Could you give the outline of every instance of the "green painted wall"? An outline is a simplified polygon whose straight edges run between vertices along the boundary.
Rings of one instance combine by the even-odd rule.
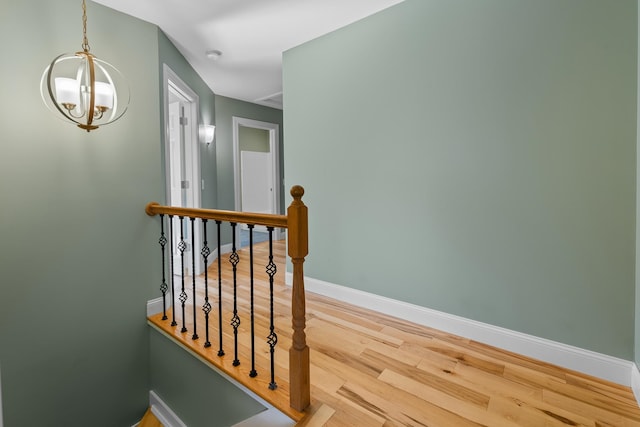
[[[233,155],[233,131],[232,120],[233,116],[278,124],[280,128],[280,164],[282,170],[283,160],[283,151],[282,147],[283,135],[283,112],[280,110],[230,98],[216,95],[216,136],[215,141],[217,157],[218,187],[218,209],[231,210],[235,209],[234,188]],[[281,201],[284,207],[284,195]],[[283,177],[283,169],[280,176]]]
[[[167,338],[156,331],[150,330],[150,344],[151,352],[154,356],[151,360],[151,387],[166,403],[171,402],[171,407],[184,423],[190,427],[208,427],[213,426],[220,427],[231,426],[266,409],[238,388],[232,385],[225,379],[211,370],[200,361],[177,346]]]
[[[58,54],[80,50],[82,38],[82,13],[79,1],[63,0],[54,2],[38,0],[26,2],[3,2],[0,17],[0,50],[6,58],[0,62],[0,91],[12,101],[0,104],[0,201],[0,272],[0,355],[4,422],[7,427],[46,426],[82,426],[91,418],[93,427],[130,426],[140,419],[148,403],[149,377],[148,328],[145,321],[145,301],[155,296],[160,277],[160,261],[157,251],[158,224],[144,214],[145,202],[162,199],[158,86],[157,29],[153,26],[87,1],[90,51],[118,67],[131,84],[131,102],[127,114],[116,123],[88,133],[58,119],[42,104],[38,84],[44,69]]]
[[[199,97],[199,124],[215,124],[215,95],[198,74],[193,69],[183,56],[162,31],[158,28],[159,62],[159,74],[163,75],[163,64],[167,64]],[[201,176],[205,183],[205,187],[201,194],[202,208],[216,208],[217,198],[217,186],[216,153],[214,146],[215,142],[208,146],[204,143],[200,143]],[[163,99],[163,81],[160,77],[159,95],[161,100]],[[161,109],[161,125],[164,130],[164,113]],[[164,150],[163,152],[163,171],[164,167]]]
[[[286,182],[304,185],[310,213],[310,252],[304,269],[308,276],[626,359],[633,359],[636,189],[637,1],[578,0],[483,0],[409,0],[373,16],[284,53]]]
[[[635,298],[635,335],[634,360],[637,366],[640,366],[640,227],[637,226],[640,221],[640,174],[638,174],[638,165],[640,165],[640,149],[636,148],[636,153],[636,238],[636,275]],[[637,147],[640,145],[640,62],[640,55],[638,55],[638,100],[637,123],[637,136],[638,140]],[[640,27],[638,33],[638,46],[640,46]],[[640,7],[638,13],[638,22],[640,22]]]

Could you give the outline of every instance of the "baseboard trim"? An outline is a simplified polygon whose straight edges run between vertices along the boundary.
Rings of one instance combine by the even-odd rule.
[[[632,367],[631,383],[631,387],[632,389],[637,402],[640,406],[640,372],[637,365],[634,363]]]
[[[163,297],[159,297],[154,299],[147,301],[146,312],[147,310],[147,316],[150,316],[159,313],[163,311]]]
[[[292,420],[277,409],[270,407],[252,417],[233,425],[232,427],[292,427],[296,425],[296,422]]]
[[[536,359],[617,383],[628,387],[632,385],[632,370],[638,384],[636,396],[640,395],[640,375],[632,362],[607,355],[538,337],[427,308],[312,278],[305,276],[305,290],[415,323],[467,338]],[[285,272],[285,281],[289,286],[292,282],[292,273]]]
[[[230,253],[232,250],[232,244],[223,244],[225,245],[221,245],[220,250],[222,255],[223,254]],[[217,246],[212,252],[209,263],[208,263],[210,267],[217,259],[218,257],[218,251]]]
[[[153,414],[161,423],[165,427],[187,427],[186,425],[171,409],[152,389],[149,393],[149,405]]]

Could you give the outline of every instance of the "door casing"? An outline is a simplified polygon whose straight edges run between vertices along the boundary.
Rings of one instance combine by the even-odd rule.
[[[168,65],[163,64],[163,94],[164,116],[164,140],[166,191],[166,199],[170,204],[172,200],[171,193],[171,161],[181,161],[185,171],[184,180],[188,182],[186,190],[187,194],[186,200],[182,204],[186,207],[201,208],[201,184],[200,147],[198,135],[199,97]],[[170,131],[169,112],[170,94],[173,90],[184,102],[185,117],[187,117],[187,122],[184,128],[184,141],[185,145],[184,158],[174,160],[170,148]],[[194,250],[196,254],[200,253],[201,244],[201,222],[196,221],[194,237],[195,246],[191,249],[191,241],[188,242],[190,250]],[[203,270],[203,262],[200,256],[196,255],[195,274],[200,274]],[[190,271],[192,268],[191,253],[185,264]],[[190,232],[191,222],[185,219]]]
[[[234,179],[235,211],[241,211],[241,199],[242,195],[241,183],[240,150],[239,131],[241,126],[252,128],[267,130],[269,133],[269,143],[272,166],[273,181],[272,203],[274,214],[281,214],[280,199],[282,184],[280,169],[279,152],[279,125],[277,124],[239,117],[234,116],[232,119],[233,131],[233,148],[234,170]],[[277,227],[274,231],[274,239],[278,240],[282,238],[282,230]],[[239,235],[236,237],[239,242]],[[237,233],[240,233],[238,228]]]

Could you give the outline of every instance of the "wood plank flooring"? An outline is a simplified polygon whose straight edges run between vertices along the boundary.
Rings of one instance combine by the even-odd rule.
[[[307,341],[311,351],[312,403],[306,414],[293,412],[289,415],[305,427],[326,426],[488,426],[492,427],[539,426],[543,427],[562,426],[617,427],[640,426],[640,410],[631,389],[466,339],[307,292]],[[250,331],[247,310],[250,299],[248,288],[249,255],[245,250],[241,251],[237,275],[244,284],[238,290],[238,308],[241,319],[239,351],[244,371],[237,370],[242,382],[270,402],[276,394],[266,388],[269,374],[268,347],[262,338],[268,336],[268,277],[264,271],[267,260],[267,242],[254,247],[256,322],[256,364],[259,375],[258,390],[251,385],[254,380],[248,377]],[[180,307],[177,307],[179,325],[175,328],[166,327],[171,321],[161,321],[158,315],[149,317],[150,323],[181,340],[201,357],[216,360],[228,370],[240,369],[231,366],[233,332],[228,324],[230,317],[228,310],[223,327],[226,356],[218,358],[217,306],[217,262],[209,270],[209,301],[213,306],[210,336],[212,347],[204,350],[204,325],[198,320],[198,340],[192,340],[192,322],[188,305],[185,322],[190,332],[181,333]],[[290,316],[290,288],[284,285],[284,241],[274,242],[278,269],[274,291],[275,320],[278,337],[276,372],[279,390],[274,406],[286,405],[288,393],[288,351],[291,341]],[[231,274],[227,255],[223,255],[223,307],[232,310]],[[199,313],[204,300],[203,290],[199,289],[196,304]],[[191,300],[191,281],[184,285]],[[203,279],[196,279],[199,286]]]
[[[145,413],[142,419],[138,425],[138,427],[163,427],[162,423],[157,419],[151,410],[150,406]]]

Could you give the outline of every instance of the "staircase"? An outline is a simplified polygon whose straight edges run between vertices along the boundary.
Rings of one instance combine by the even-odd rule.
[[[139,427],[164,427],[162,424],[156,417],[151,410],[150,406],[145,413],[142,419],[138,425],[136,426]]]
[[[293,201],[287,210],[287,215],[276,215],[163,206],[150,202],[146,208],[147,215],[160,217],[160,243],[162,254],[161,308],[148,315],[148,324],[209,366],[251,392],[296,422],[302,420],[310,403],[309,354],[305,332],[305,302],[303,264],[308,251],[307,238],[307,209],[301,199],[304,192],[303,188],[295,185],[291,191]],[[274,291],[274,283],[284,284],[284,259],[274,260],[273,245],[280,244],[272,239],[275,228],[287,228],[287,247],[292,266],[293,286]],[[247,224],[251,234],[255,226],[265,226],[270,240],[241,250],[236,247],[237,224]],[[209,267],[201,276],[188,275],[200,261]],[[224,222],[230,229],[232,243],[223,248],[221,243],[227,230],[221,228]],[[196,226],[202,227],[203,242],[194,242]],[[207,240],[214,234],[217,248],[210,248]],[[187,247],[194,248],[189,255],[184,256]]]

